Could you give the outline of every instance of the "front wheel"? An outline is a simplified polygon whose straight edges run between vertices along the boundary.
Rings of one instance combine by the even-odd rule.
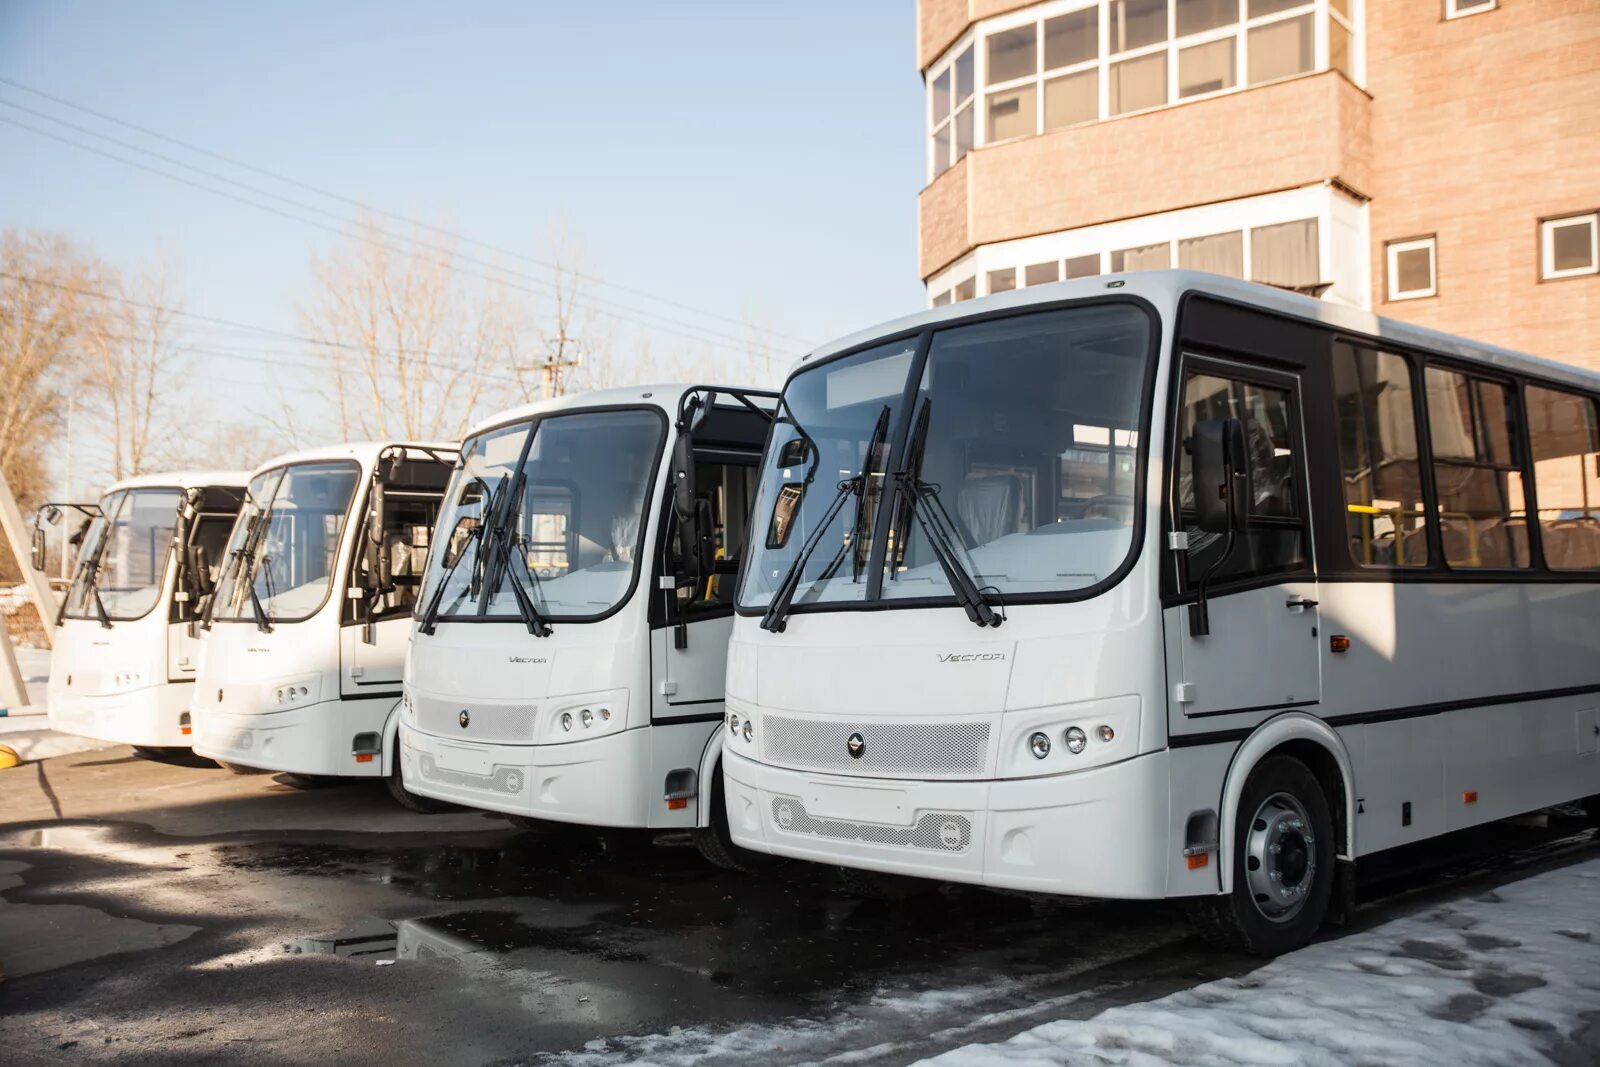
[[[753,854],[735,844],[732,839],[725,802],[722,796],[722,772],[720,760],[714,772],[706,801],[711,805],[708,826],[696,828],[693,832],[694,843],[701,856],[713,865],[723,869],[745,874],[751,871]]]
[[[221,760],[214,760],[219,766],[235,775],[258,775],[272,773],[268,770],[240,764],[226,762]]]
[[[168,746],[142,746],[134,745],[133,750],[136,755],[148,760],[162,761],[189,754],[191,750],[187,748]]]
[[[413,812],[423,814],[434,814],[450,810],[454,806],[448,803],[414,793],[407,789],[404,783],[401,768],[401,761],[396,753],[391,771],[385,780],[386,786],[393,799],[403,807]]]
[[[1261,956],[1275,956],[1310,943],[1327,915],[1335,874],[1334,828],[1327,801],[1315,776],[1301,761],[1285,755],[1265,759],[1250,775],[1241,798],[1232,849],[1233,889],[1229,895],[1206,899],[1194,905],[1193,916],[1203,935],[1220,946]]]

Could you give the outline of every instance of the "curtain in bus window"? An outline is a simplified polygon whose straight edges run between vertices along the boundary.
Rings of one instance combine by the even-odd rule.
[[[1527,567],[1530,562],[1521,471],[1513,454],[1509,404],[1506,386],[1437,367],[1428,367],[1425,378],[1440,530],[1447,564],[1461,568]]]
[[[1569,393],[1531,385],[1524,391],[1543,550],[1546,563],[1553,570],[1600,570],[1600,421],[1593,400]]]
[[[1215,578],[1225,580],[1302,570],[1309,566],[1304,521],[1299,504],[1298,479],[1298,434],[1294,423],[1292,394],[1287,390],[1203,373],[1189,375],[1185,383],[1181,433],[1178,445],[1178,503],[1181,527],[1188,533],[1187,578],[1191,588],[1225,548],[1225,535],[1203,532],[1194,525],[1193,476],[1190,455],[1180,442],[1191,436],[1196,422],[1232,418],[1243,420],[1250,455],[1251,511],[1248,527],[1237,537],[1237,545]]]
[[[1252,281],[1288,288],[1299,288],[1317,285],[1321,280],[1318,223],[1317,219],[1307,219],[1277,225],[1258,227],[1251,229]]]
[[[1429,560],[1413,389],[1409,361],[1397,354],[1339,344],[1334,350],[1333,363],[1348,541],[1354,562],[1366,566],[1425,566]]]

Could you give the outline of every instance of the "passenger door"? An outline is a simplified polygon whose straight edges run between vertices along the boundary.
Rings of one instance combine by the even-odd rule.
[[[193,621],[203,617],[205,607],[204,603],[181,603],[174,601],[169,617],[167,652],[169,681],[192,681],[196,675],[199,650],[199,639]],[[197,517],[191,541],[200,550],[198,554],[213,581],[219,576],[227,542],[236,518],[232,515],[201,514]]]
[[[757,468],[751,463],[725,462],[696,464],[696,483],[701,497],[709,497],[716,533],[716,572],[694,588],[657,588],[659,611],[652,611],[653,676],[656,680],[652,718],[659,720],[719,713],[724,694],[727,647],[731,634],[739,564],[743,556],[749,504],[754,492]],[[670,580],[677,556],[676,535],[667,537],[658,572]],[[669,512],[668,526],[677,526]]]
[[[1165,605],[1165,625],[1172,678],[1170,730],[1174,735],[1241,726],[1293,707],[1315,708],[1321,698],[1318,591],[1313,556],[1299,375],[1254,364],[1191,356],[1182,359],[1177,426],[1170,469],[1178,473],[1169,502],[1169,546],[1176,570],[1178,593]],[[1251,462],[1249,522],[1228,551],[1228,535],[1201,532],[1194,526],[1193,479],[1186,442],[1198,420],[1237,418],[1244,423]],[[1210,633],[1196,633],[1196,605],[1203,582],[1207,593]]]
[[[387,488],[382,543],[390,558],[392,588],[370,605],[346,597],[341,624],[342,695],[348,698],[371,693],[396,693],[401,686],[404,662],[412,627],[412,613],[419,593],[431,536],[441,502],[437,492]],[[368,522],[362,521],[345,588],[364,588],[366,562],[361,540],[368,535]],[[369,644],[365,613],[370,607],[372,624]]]

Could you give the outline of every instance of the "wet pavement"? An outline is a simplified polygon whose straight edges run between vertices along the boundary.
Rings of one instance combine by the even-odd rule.
[[[230,1061],[305,1064],[384,1059],[392,1064],[615,1063],[646,1056],[656,1062],[901,1063],[968,1041],[997,1040],[1052,1018],[1081,1016],[1255,968],[1255,961],[1214,954],[1192,937],[1177,905],[1078,902],[949,886],[895,902],[857,898],[826,868],[783,863],[746,877],[708,867],[684,836],[519,832],[499,818],[467,811],[426,817],[401,811],[374,782],[304,789],[268,776],[236,776],[211,766],[155,763],[121,748],[68,756],[0,774],[0,1059],[17,1063]],[[1359,924],[1600,852],[1577,818],[1560,814],[1492,827],[1389,857],[1365,878]]]

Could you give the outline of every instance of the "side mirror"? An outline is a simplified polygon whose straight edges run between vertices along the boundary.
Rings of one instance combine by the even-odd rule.
[[[1197,526],[1204,532],[1219,533],[1243,530],[1248,521],[1250,505],[1250,462],[1244,425],[1240,419],[1210,420],[1197,423],[1190,441]]]
[[[44,572],[46,564],[46,541],[44,531],[36,522],[32,529],[30,541],[31,555],[31,564],[34,570]]]
[[[688,524],[696,520],[696,490],[694,466],[692,433],[686,428],[681,428],[674,444],[671,470],[674,511],[680,523]]]
[[[370,564],[369,575],[380,591],[387,591],[392,583],[392,565],[385,540],[386,520],[386,500],[384,484],[376,475],[371,483],[369,516],[367,530]]]

